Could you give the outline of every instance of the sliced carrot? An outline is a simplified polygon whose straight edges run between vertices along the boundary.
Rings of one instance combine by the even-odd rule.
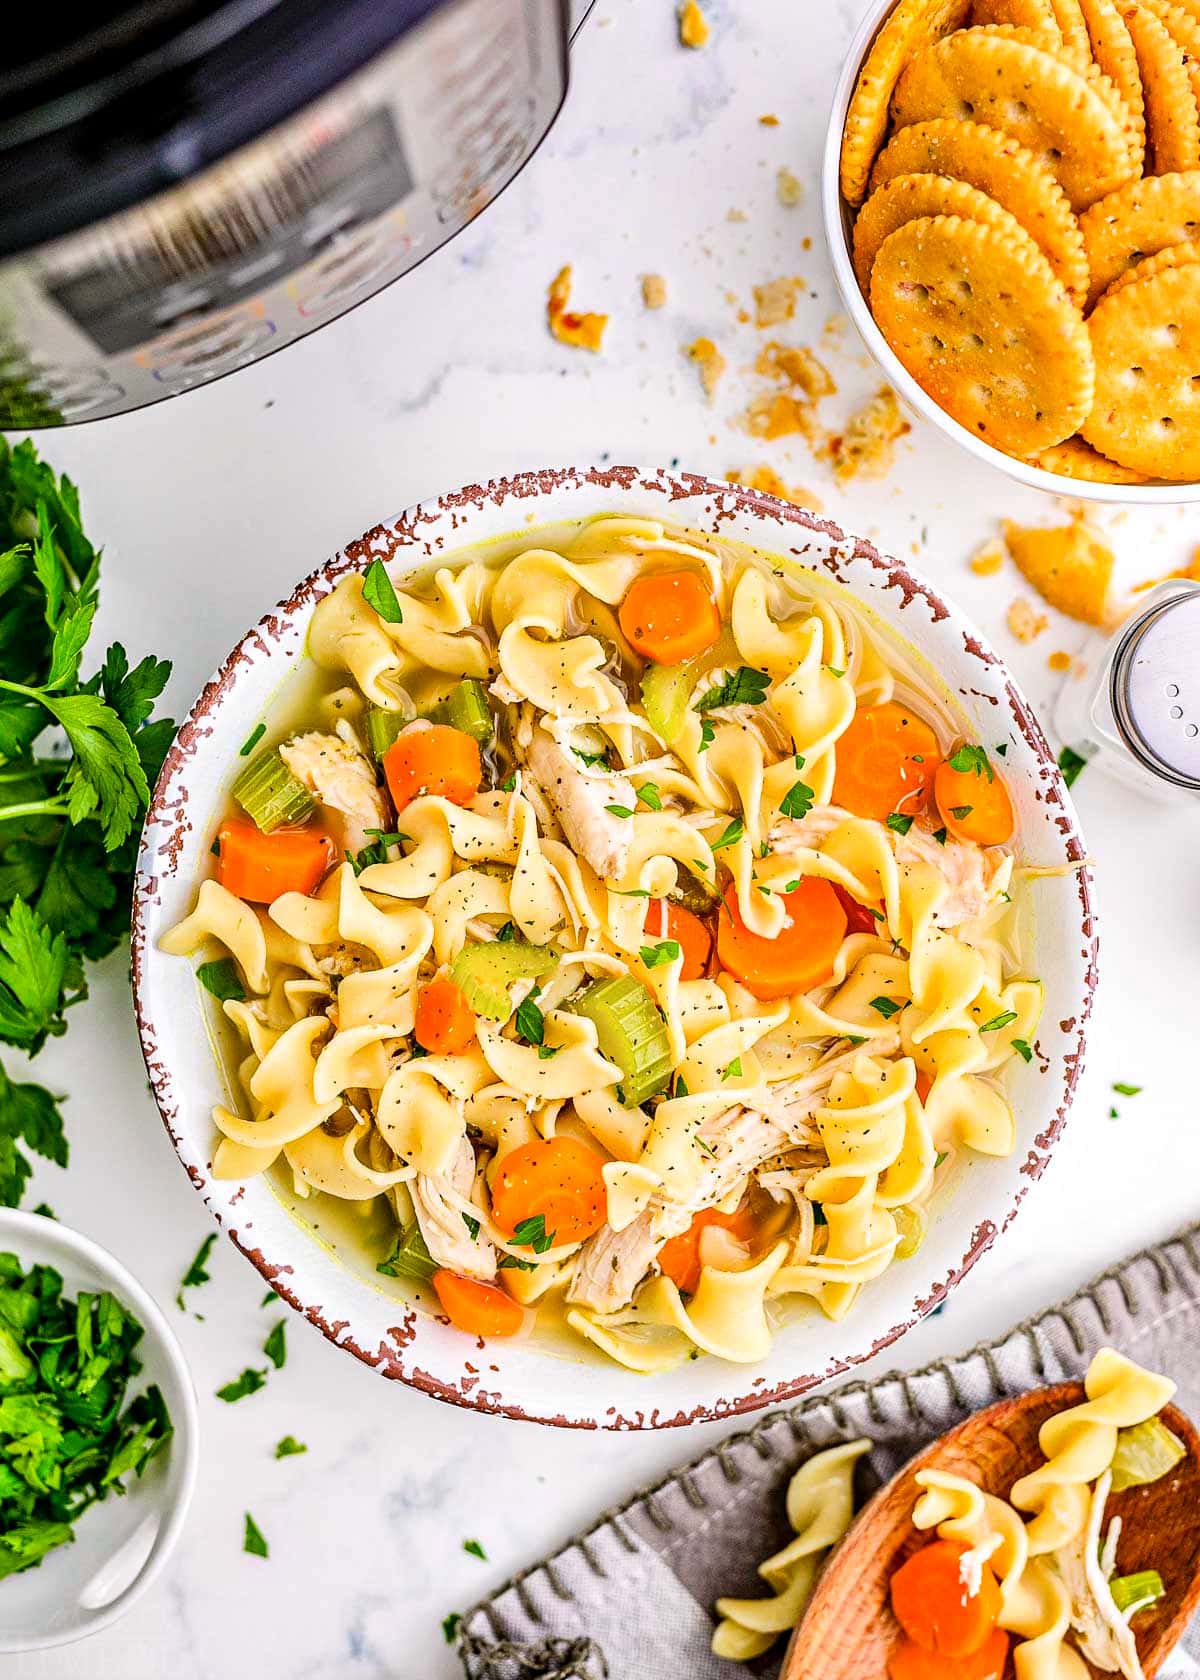
[[[847,916],[847,934],[864,933],[878,933],[884,927],[882,902],[876,907],[877,913],[873,913],[872,908],[862,904],[840,885],[833,884],[835,893]]]
[[[384,756],[383,767],[388,788],[398,813],[419,796],[427,794],[439,796],[459,805],[465,805],[478,793],[482,778],[482,764],[478,745],[471,736],[448,725],[435,724],[423,729],[409,728],[400,734]]]
[[[418,1044],[432,1054],[458,1054],[465,1050],[475,1037],[476,1020],[463,992],[450,978],[442,976],[426,983],[419,988],[415,1017],[414,1035]]]
[[[620,627],[633,648],[641,655],[657,664],[672,665],[690,660],[717,642],[721,632],[720,614],[706,579],[695,571],[659,572],[637,578],[627,591],[618,613]]]
[[[831,802],[859,816],[883,822],[894,812],[912,813],[922,805],[940,757],[937,739],[929,725],[897,702],[891,702],[859,711],[836,743],[836,770]]]
[[[965,1547],[939,1539],[916,1551],[891,1577],[890,1588],[892,1610],[908,1637],[923,1649],[945,1657],[961,1658],[979,1650],[996,1626],[1001,1607],[1000,1591],[993,1571],[984,1563],[978,1593],[969,1594],[960,1569]]]
[[[504,1290],[492,1284],[464,1277],[445,1268],[434,1273],[433,1286],[443,1309],[453,1325],[462,1331],[482,1337],[506,1337],[515,1335],[521,1330],[524,1320],[523,1309]]]
[[[491,1187],[492,1211],[500,1230],[510,1237],[517,1237],[521,1228],[540,1218],[539,1237],[554,1239],[549,1246],[582,1241],[601,1227],[607,1216],[607,1190],[601,1171],[602,1157],[580,1141],[565,1135],[524,1144],[502,1158]]]
[[[741,1242],[750,1242],[758,1228],[758,1223],[750,1209],[744,1205],[729,1215],[713,1208],[699,1210],[687,1230],[668,1240],[659,1251],[657,1258],[660,1269],[683,1293],[694,1294],[699,1283],[701,1267],[700,1252],[700,1238],[704,1228],[715,1225],[727,1230]]]
[[[712,951],[712,934],[706,923],[693,912],[668,900],[654,899],[649,902],[644,928],[647,939],[655,941],[674,940],[680,945],[683,961],[681,976],[683,980],[701,979],[707,974]]]
[[[268,835],[260,831],[252,821],[231,817],[222,824],[218,834],[218,880],[234,895],[249,902],[269,904],[285,892],[294,891],[307,895],[312,893],[330,869],[334,859],[334,846],[330,837],[314,827],[278,829]]]
[[[995,1628],[978,1650],[963,1657],[946,1657],[925,1650],[907,1637],[890,1654],[888,1661],[889,1680],[1002,1680],[1008,1659],[1009,1636],[1003,1629]]]
[[[933,1083],[930,1075],[918,1069],[915,1076],[915,1090],[918,1098],[923,1105],[927,1102]]]
[[[934,786],[935,799],[943,822],[956,838],[987,846],[1003,844],[1012,836],[1015,824],[1012,802],[1003,778],[979,748],[971,768],[955,769],[950,758],[937,768]],[[964,757],[964,749],[951,757]]]
[[[847,915],[830,883],[818,877],[806,877],[782,899],[791,922],[773,939],[753,933],[742,920],[734,887],[728,889],[717,921],[717,950],[720,963],[757,998],[766,1000],[808,990],[828,980],[847,928]]]

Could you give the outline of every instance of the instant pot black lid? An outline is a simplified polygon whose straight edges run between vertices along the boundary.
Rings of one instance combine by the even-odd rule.
[[[26,14],[21,41],[7,43],[0,78],[0,256],[10,255],[81,228],[191,176],[301,109],[366,63],[445,0],[148,0],[142,5],[113,4],[89,6],[86,28],[77,23],[78,8],[47,5],[40,15]]]

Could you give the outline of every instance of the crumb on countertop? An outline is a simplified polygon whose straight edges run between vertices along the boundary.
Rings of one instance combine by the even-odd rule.
[[[756,308],[755,325],[760,328],[775,326],[793,318],[797,292],[805,283],[801,276],[783,276],[753,287]]]
[[[696,0],[685,0],[678,10],[679,30],[679,41],[685,48],[698,49],[705,45],[710,35],[710,27],[708,21]]]
[[[1049,654],[1047,662],[1050,670],[1059,673],[1064,673],[1070,670],[1072,665],[1072,657],[1070,653],[1060,650],[1055,650]]]
[[[764,463],[748,469],[729,469],[724,476],[728,481],[775,497],[814,512],[823,512],[823,503],[816,494],[800,486],[789,486],[773,468]]]
[[[654,310],[662,308],[667,300],[667,291],[665,278],[659,274],[644,274],[641,279],[641,291],[643,303],[647,309]]]
[[[777,172],[776,180],[777,196],[781,205],[788,208],[796,207],[802,201],[804,190],[802,181],[788,168],[782,166]]]
[[[798,387],[809,400],[815,401],[837,392],[836,383],[828,370],[808,346],[800,345],[787,345],[773,339],[764,346],[754,365],[754,372]]]
[[[822,329],[822,338],[834,344],[840,341],[844,336],[849,326],[849,318],[843,313],[835,313],[828,317]]]
[[[699,337],[686,347],[685,353],[697,365],[701,383],[706,395],[711,399],[718,383],[726,368],[726,359],[711,339],[704,337]]]
[[[1046,614],[1038,612],[1031,602],[1025,597],[1015,597],[1006,611],[1006,623],[1007,627],[1016,640],[1024,644],[1030,643],[1049,626],[1049,620]]]
[[[563,344],[599,352],[608,318],[606,314],[572,312],[568,310],[572,281],[572,269],[570,264],[563,266],[550,285],[547,302],[547,319],[551,334]]]
[[[998,537],[993,537],[983,544],[970,559],[969,566],[972,572],[980,576],[988,576],[997,574],[1003,569],[1007,556],[1007,552],[1003,543]]]
[[[746,430],[752,435],[768,441],[785,436],[799,434],[810,440],[815,436],[815,405],[784,392],[766,392],[753,399],[746,409],[743,419]]]
[[[1077,620],[1101,627],[1111,623],[1112,614],[1109,599],[1114,563],[1113,551],[1095,530],[1077,517],[1064,527],[1023,527],[1011,521],[1003,521],[1004,538],[1009,552],[1024,577],[1049,605]]]
[[[1151,578],[1134,585],[1134,593],[1140,593],[1155,587],[1161,583],[1178,579],[1200,581],[1200,547],[1193,551],[1192,558],[1186,566],[1174,569],[1158,577]]]
[[[759,116],[758,120],[759,126],[770,127],[775,127],[779,126],[779,119],[776,115],[768,113]]]
[[[852,414],[841,433],[828,435],[817,456],[829,463],[838,482],[845,483],[859,475],[874,478],[886,476],[893,463],[895,443],[912,429],[903,415],[895,392],[884,384],[862,408]]]
[[[726,221],[730,223],[745,223],[748,219],[746,212],[736,207],[731,207],[726,214]]]

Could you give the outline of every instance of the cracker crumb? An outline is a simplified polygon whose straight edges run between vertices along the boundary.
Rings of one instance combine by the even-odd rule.
[[[807,398],[814,402],[826,396],[836,394],[837,386],[831,374],[809,347],[801,345],[791,346],[772,340],[767,342],[754,364],[754,371],[765,377],[773,378],[799,388]]]
[[[1072,657],[1070,653],[1060,650],[1055,650],[1049,654],[1047,663],[1050,670],[1057,673],[1064,673],[1070,670],[1072,665]]]
[[[1006,624],[1011,634],[1021,643],[1030,643],[1048,627],[1049,620],[1046,614],[1037,612],[1032,603],[1025,597],[1017,597],[1010,604],[1006,613]]]
[[[1106,626],[1111,620],[1109,594],[1115,558],[1111,549],[1085,521],[1077,518],[1064,527],[1024,527],[1007,520],[1003,524],[1004,538],[1009,552],[1024,577],[1049,605],[1073,618],[1097,626]]]
[[[775,127],[779,126],[779,118],[773,114],[762,114],[758,119],[759,126],[770,127]]]
[[[767,392],[754,399],[745,411],[743,424],[751,435],[767,440],[797,434],[812,440],[815,434],[814,405],[784,392]]]
[[[710,25],[696,0],[685,0],[678,10],[680,44],[687,48],[698,49],[705,45],[710,35]]]
[[[823,503],[815,493],[799,486],[789,486],[770,465],[763,463],[752,468],[727,470],[725,477],[729,482],[772,495],[780,499],[815,512],[823,512]]]
[[[797,290],[805,284],[801,276],[783,276],[753,287],[756,308],[755,325],[760,328],[776,326],[792,318],[794,314]]]
[[[822,331],[822,337],[832,342],[836,342],[844,336],[849,326],[849,318],[843,313],[836,313],[827,318]]]
[[[595,352],[599,352],[608,318],[606,314],[572,312],[568,310],[572,281],[572,267],[568,264],[561,269],[549,287],[547,306],[547,320],[552,335],[562,343]]]
[[[790,209],[797,206],[802,202],[804,190],[802,181],[788,168],[782,167],[777,171],[776,182],[777,196],[781,205]]]
[[[654,310],[662,308],[667,300],[666,280],[659,274],[644,274],[641,279],[641,291],[643,303],[647,309]]]
[[[998,537],[994,537],[983,544],[970,559],[969,566],[973,573],[980,576],[995,575],[1003,569],[1008,554],[1003,543]]]
[[[691,360],[697,364],[701,383],[707,397],[711,400],[717,385],[727,366],[726,359],[710,338],[698,337],[685,351]]]
[[[739,324],[745,324],[749,322],[751,318],[748,311],[744,308],[739,308],[736,315],[736,319]]]
[[[841,434],[830,434],[818,451],[818,458],[828,461],[838,482],[845,483],[859,475],[872,478],[885,477],[893,464],[895,443],[912,429],[903,415],[895,392],[884,384],[862,408],[852,414]]]
[[[1200,547],[1193,551],[1192,558],[1186,566],[1174,569],[1160,576],[1147,579],[1133,586],[1133,593],[1140,593],[1155,587],[1162,583],[1179,579],[1194,581],[1200,581]]]
[[[729,209],[726,214],[726,221],[730,223],[745,223],[748,219],[746,213],[740,209],[735,207]]]

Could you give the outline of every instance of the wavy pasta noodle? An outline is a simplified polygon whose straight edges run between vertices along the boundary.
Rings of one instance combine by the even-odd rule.
[[[1018,962],[1013,931],[1029,876],[1002,771],[904,649],[845,592],[795,564],[652,520],[602,517],[451,557],[429,574],[389,578],[381,562],[342,580],[314,609],[307,662],[267,722],[258,752],[233,766],[209,875],[163,948],[192,959],[220,1002],[212,1016],[228,1087],[214,1114],[213,1172],[236,1179],[259,1173],[339,1231],[379,1282],[439,1311],[449,1274],[496,1292],[505,1325],[538,1327],[641,1371],[700,1354],[753,1363],[789,1315],[850,1313],[861,1290],[906,1258],[930,1220],[955,1217],[944,1161],[958,1152],[1010,1153],[1019,1136],[1006,1075],[1032,1076],[1042,987]],[[963,805],[941,810],[935,772],[952,769]],[[1048,1529],[1067,1494],[1046,1489],[1034,1521]]]

